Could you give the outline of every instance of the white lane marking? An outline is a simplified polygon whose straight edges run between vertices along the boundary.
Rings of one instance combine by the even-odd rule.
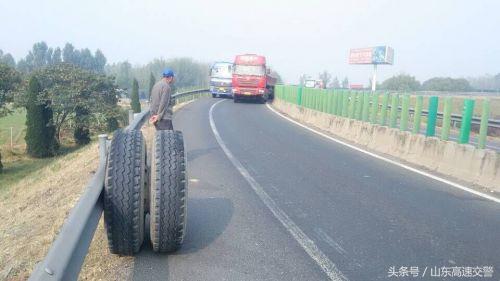
[[[340,254],[344,256],[347,254],[345,250],[331,237],[322,229],[318,227],[313,230],[316,232],[320,239],[321,239],[331,246],[333,248]]]
[[[333,281],[348,280],[337,268],[337,267],[317,246],[288,216],[274,201],[264,190],[260,184],[253,178],[237,158],[232,153],[227,147],[223,141],[216,127],[213,117],[213,111],[214,107],[225,100],[222,100],[212,105],[209,111],[209,119],[211,128],[217,142],[230,161],[245,179],[259,198],[271,212],[306,252],[320,267],[327,276]]]
[[[473,194],[495,202],[500,204],[500,199],[490,195],[483,193],[462,185],[429,173],[417,169],[395,161],[352,145],[328,135],[309,127],[298,122],[288,117],[277,111],[268,104],[266,104],[267,108],[279,116],[301,127],[319,135],[333,141],[348,147],[355,150],[371,156],[375,158],[379,159],[400,167],[427,177],[454,187]]]
[[[275,192],[279,192],[278,188],[274,185],[272,184],[271,183],[269,187],[273,189]]]

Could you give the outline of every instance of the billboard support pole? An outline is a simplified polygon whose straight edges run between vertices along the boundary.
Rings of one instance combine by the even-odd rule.
[[[374,67],[373,72],[372,83],[371,88],[372,92],[375,92],[376,90],[376,85],[377,81],[376,83],[377,74],[376,76],[377,72],[377,64],[373,64]]]

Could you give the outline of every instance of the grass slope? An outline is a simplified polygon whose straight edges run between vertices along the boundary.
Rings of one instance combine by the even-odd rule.
[[[27,174],[0,193],[0,258],[0,280],[26,280],[29,276],[36,263],[43,259],[72,207],[73,207],[80,197],[87,183],[98,165],[98,154],[97,143],[87,146],[51,160],[41,160],[47,161],[46,165]],[[97,230],[84,266],[80,279],[87,280],[114,280],[123,279],[128,274],[127,269],[132,262],[131,258],[122,258],[110,254],[107,247],[106,236],[101,222]]]

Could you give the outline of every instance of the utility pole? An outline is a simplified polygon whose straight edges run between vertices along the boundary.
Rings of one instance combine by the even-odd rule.
[[[377,77],[377,64],[373,64],[373,74],[372,81],[372,85],[371,89],[373,93],[374,92],[376,91]]]

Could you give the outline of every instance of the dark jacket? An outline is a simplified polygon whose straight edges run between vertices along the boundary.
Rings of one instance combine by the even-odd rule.
[[[152,89],[150,100],[151,98],[150,110],[152,115],[158,115],[158,120],[165,119],[172,120],[172,110],[171,91],[171,87],[167,82],[162,79],[155,84]]]

